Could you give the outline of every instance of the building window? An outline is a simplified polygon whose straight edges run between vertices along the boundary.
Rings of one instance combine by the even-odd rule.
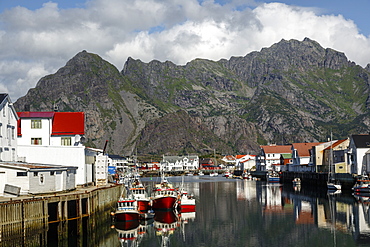
[[[31,138],[31,145],[42,145],[42,138]]]
[[[31,129],[41,129],[42,127],[41,123],[41,119],[37,119],[35,120],[31,120]]]
[[[71,146],[71,137],[62,137],[61,140],[61,145],[64,146]]]
[[[38,176],[38,172],[34,172],[33,174],[34,176]]]
[[[54,176],[55,175],[55,171],[50,171],[50,176]]]
[[[12,127],[11,133],[12,132],[11,134],[12,138],[13,141],[15,138],[15,127]]]
[[[27,172],[17,172],[17,177],[22,176],[27,176]]]

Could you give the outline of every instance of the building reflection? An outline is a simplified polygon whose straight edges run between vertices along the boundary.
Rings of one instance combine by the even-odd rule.
[[[295,190],[292,186],[287,188],[280,185],[273,185],[266,183],[256,181],[254,186],[248,187],[255,187],[255,190],[241,186],[237,187],[237,195],[238,199],[251,200],[255,198],[261,206],[262,215],[290,215],[294,218],[295,224],[313,225],[319,228],[324,228],[329,230],[333,233],[338,233],[351,234],[357,244],[370,243],[370,194],[362,196],[347,194],[327,194],[322,192],[316,193],[307,193]]]

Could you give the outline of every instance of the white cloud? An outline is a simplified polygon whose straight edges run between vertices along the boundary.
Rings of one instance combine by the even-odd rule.
[[[301,40],[306,37],[316,40],[324,47],[329,47],[344,52],[349,59],[363,66],[369,62],[370,52],[369,37],[362,36],[353,21],[345,19],[341,16],[323,15],[316,9],[304,8],[276,3],[257,5],[252,1],[233,1],[222,6],[212,1],[205,1],[200,4],[195,0],[184,1],[180,0],[91,0],[86,3],[86,8],[60,9],[56,3],[48,2],[40,9],[33,11],[20,7],[13,8],[0,14],[0,91],[9,93],[13,101],[22,96],[44,75],[55,72],[77,53],[84,50],[98,54],[121,70],[128,56],[147,62],[156,59],[162,61],[168,60],[178,64],[184,64],[195,58],[204,58],[216,60],[233,56],[243,56],[252,51],[258,51],[263,47],[268,47],[284,38]]]

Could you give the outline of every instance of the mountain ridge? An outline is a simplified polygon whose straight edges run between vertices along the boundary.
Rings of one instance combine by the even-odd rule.
[[[128,58],[121,71],[97,55],[83,51],[78,53],[54,74],[41,78],[35,87],[15,102],[16,110],[21,111],[25,105],[29,105],[32,111],[40,111],[51,110],[56,104],[60,111],[84,111],[86,115],[86,136],[88,140],[86,145],[94,147],[103,147],[105,140],[109,140],[108,151],[127,156],[133,153],[158,155],[167,154],[212,153],[216,150],[221,153],[256,153],[260,144],[303,142],[326,140],[330,130],[337,138],[344,138],[350,134],[368,132],[370,124],[369,111],[370,64],[364,68],[348,60],[344,53],[328,48],[324,49],[317,41],[306,38],[302,41],[294,40],[282,40],[268,48],[252,52],[244,56],[216,61],[204,59],[195,59],[183,65],[177,65],[169,61],[163,62],[155,60],[145,63],[138,59]]]

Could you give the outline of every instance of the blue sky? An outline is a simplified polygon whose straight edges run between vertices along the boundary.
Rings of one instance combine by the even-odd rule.
[[[0,92],[9,93],[13,101],[26,94],[43,76],[54,73],[76,54],[83,50],[97,54],[121,70],[128,56],[148,62],[154,59],[161,61],[168,60],[180,65],[184,64],[196,58],[204,58],[213,60],[228,59],[232,56],[244,56],[249,53],[272,45],[282,39],[292,39],[303,40],[306,36],[318,42],[325,48],[331,48],[345,53],[348,59],[364,67],[370,62],[370,28],[367,15],[370,8],[370,0],[345,1],[341,0],[296,0],[274,1],[242,0],[133,0],[56,0],[52,1],[34,0],[0,0]]]

